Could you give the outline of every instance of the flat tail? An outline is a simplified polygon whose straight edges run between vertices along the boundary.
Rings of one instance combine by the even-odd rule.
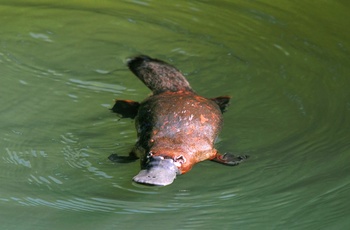
[[[150,57],[145,55],[141,55],[136,57],[129,59],[128,62],[128,66],[131,71],[155,94],[156,94],[168,91],[174,92],[183,91],[193,91],[189,83],[180,71],[173,66],[163,61],[156,59]]]

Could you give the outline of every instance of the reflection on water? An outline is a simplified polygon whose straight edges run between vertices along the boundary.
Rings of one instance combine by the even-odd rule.
[[[0,167],[1,176],[0,202],[3,229],[28,229],[67,228],[108,229],[165,226],[170,229],[196,229],[200,228],[241,229],[345,229],[350,226],[348,197],[350,176],[350,133],[348,128],[350,124],[349,38],[347,16],[350,5],[342,1],[320,1],[317,5],[306,2],[255,1],[195,2],[109,1],[63,1],[57,3],[32,1],[4,1],[0,5],[0,17],[3,22],[0,39],[1,104],[0,143],[1,148]],[[221,152],[246,153],[250,155],[249,161],[237,167],[227,167],[210,162],[199,163],[187,174],[179,176],[172,185],[163,188],[145,186],[133,183],[131,179],[139,170],[139,162],[117,165],[106,158],[112,153],[127,155],[135,142],[136,136],[132,119],[122,119],[109,111],[115,98],[142,101],[150,91],[126,69],[125,60],[131,56],[142,53],[165,60],[181,69],[197,92],[209,97],[228,95],[233,96],[217,146]]]

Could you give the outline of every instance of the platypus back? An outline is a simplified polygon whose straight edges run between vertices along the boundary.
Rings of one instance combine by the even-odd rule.
[[[189,83],[181,73],[179,70],[163,61],[149,57],[149,56],[142,55],[131,59],[128,62],[128,67],[148,88],[152,90],[153,94],[157,94],[168,91],[172,92],[185,91],[193,91]]]

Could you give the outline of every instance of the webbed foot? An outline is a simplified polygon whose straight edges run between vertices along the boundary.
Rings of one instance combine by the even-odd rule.
[[[215,102],[219,107],[222,113],[224,113],[226,111],[230,101],[231,97],[229,96],[220,96],[218,97],[209,99]]]
[[[238,155],[236,156],[230,153],[226,153],[222,155],[222,154],[217,153],[216,157],[213,159],[211,160],[222,164],[223,164],[231,166],[234,166],[239,164],[246,160],[246,159],[250,157],[247,155]]]
[[[115,100],[115,103],[112,109],[111,109],[113,112],[118,114],[122,116],[122,118],[129,118],[134,119],[137,115],[140,104],[141,103],[130,100]]]
[[[107,158],[113,162],[120,163],[128,163],[133,162],[139,159],[133,155],[130,154],[129,156],[119,156],[116,154],[112,154]]]

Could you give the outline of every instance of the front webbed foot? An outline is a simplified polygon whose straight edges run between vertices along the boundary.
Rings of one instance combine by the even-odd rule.
[[[250,157],[247,155],[237,155],[237,156],[230,153],[226,153],[222,155],[222,154],[217,153],[216,157],[213,159],[211,160],[222,164],[223,164],[231,166],[234,166],[239,164],[246,160],[246,159]]]
[[[120,163],[128,163],[136,161],[138,158],[132,155],[126,156],[120,156],[117,154],[112,154],[107,158],[113,162]]]

